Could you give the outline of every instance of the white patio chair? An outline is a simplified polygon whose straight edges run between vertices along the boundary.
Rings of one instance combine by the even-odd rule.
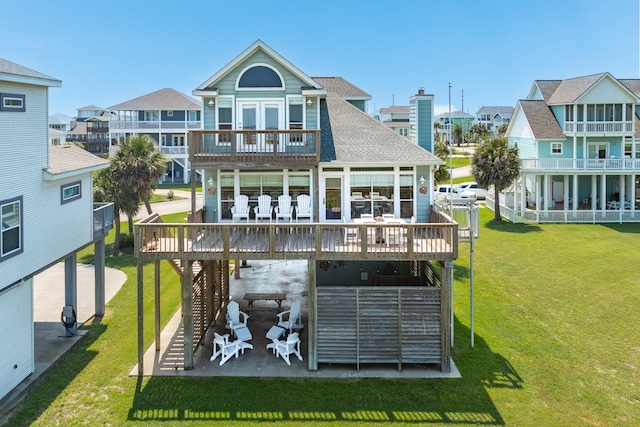
[[[299,301],[294,301],[291,306],[291,309],[277,314],[278,320],[277,326],[286,329],[291,333],[293,329],[300,329],[304,327],[301,320],[301,305]]]
[[[388,214],[382,214],[383,221],[391,220],[395,219],[395,215],[394,214],[390,214],[386,213]]]
[[[254,209],[256,223],[260,219],[267,219],[271,222],[273,209],[271,205],[271,195],[261,195],[258,199],[258,205]]]
[[[227,360],[234,356],[237,358],[239,353],[240,347],[236,345],[236,342],[229,342],[229,334],[220,335],[216,332],[214,332],[213,349],[213,355],[211,356],[210,361],[214,361],[219,355],[221,358],[219,365],[223,365]]]
[[[305,194],[300,194],[302,195],[297,196],[297,205],[295,210],[296,212],[296,222],[301,218],[307,218],[311,221],[312,217],[311,208],[311,201],[310,196]]]
[[[292,219],[292,215],[291,196],[287,195],[282,195],[278,197],[278,206],[275,207],[276,217],[276,223],[280,219],[291,221]]]
[[[301,343],[298,332],[289,334],[286,340],[273,340],[273,343],[267,345],[267,349],[273,349],[278,357],[282,357],[285,362],[290,366],[290,355],[295,354],[301,362],[303,360],[302,356],[300,352],[300,343]]]
[[[344,243],[345,245],[351,243],[358,243],[359,235],[359,231],[358,227],[344,227]],[[348,224],[348,223],[345,217],[343,217],[343,222],[344,224]]]
[[[247,314],[239,310],[239,305],[236,301],[232,301],[228,303],[226,315],[225,315],[227,323],[226,324],[226,329],[229,329],[233,335],[236,335],[236,330],[242,328],[247,328],[247,321],[249,317]]]
[[[232,221],[234,222],[238,219],[246,219],[248,222],[249,216],[248,196],[244,195],[237,195],[234,200],[234,205],[230,208],[232,215]]]
[[[360,216],[361,219],[366,220],[374,220],[373,214],[367,213],[362,213]]]

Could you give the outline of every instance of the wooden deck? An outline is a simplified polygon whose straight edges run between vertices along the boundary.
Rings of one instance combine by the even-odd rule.
[[[457,258],[457,223],[367,224],[317,223],[232,223],[170,224],[142,221],[135,227],[136,247],[136,256],[145,260],[166,259],[209,260],[256,259],[388,260],[453,260]],[[345,239],[345,228],[358,228],[358,237]],[[393,239],[375,239],[370,236],[393,236]]]

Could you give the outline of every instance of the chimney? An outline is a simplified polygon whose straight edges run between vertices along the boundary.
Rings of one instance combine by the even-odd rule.
[[[418,95],[424,95],[424,89],[425,88],[422,87],[418,88]]]

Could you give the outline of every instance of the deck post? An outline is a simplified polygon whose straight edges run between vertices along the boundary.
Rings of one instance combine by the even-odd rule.
[[[453,261],[448,260],[441,263],[441,335],[442,339],[441,346],[441,372],[450,372],[450,359],[453,330],[453,326],[451,321],[452,309],[452,283]]]
[[[311,371],[318,371],[317,348],[317,310],[316,265],[316,259],[308,259],[308,299],[309,303],[308,312],[308,344],[308,369]]]
[[[155,350],[158,351],[160,350],[161,342],[160,308],[161,308],[160,301],[160,260],[156,260],[154,264],[154,288],[155,292],[154,296],[155,302]]]
[[[182,311],[184,342],[184,370],[192,370],[194,366],[194,336],[193,313],[193,284],[192,273],[193,261],[184,259],[182,261],[183,270],[182,281]]]
[[[142,377],[144,372],[143,360],[144,358],[144,338],[143,333],[144,315],[143,274],[143,263],[142,258],[138,258],[137,267],[137,290],[138,332],[138,377]]]
[[[105,240],[103,236],[94,242],[94,257],[95,273],[94,271],[95,279],[95,317],[103,317],[105,310],[105,299],[106,301],[105,292]]]

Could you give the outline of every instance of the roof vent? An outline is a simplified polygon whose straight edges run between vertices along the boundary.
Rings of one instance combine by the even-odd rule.
[[[418,95],[424,95],[424,87],[420,87],[419,89],[418,87]]]

